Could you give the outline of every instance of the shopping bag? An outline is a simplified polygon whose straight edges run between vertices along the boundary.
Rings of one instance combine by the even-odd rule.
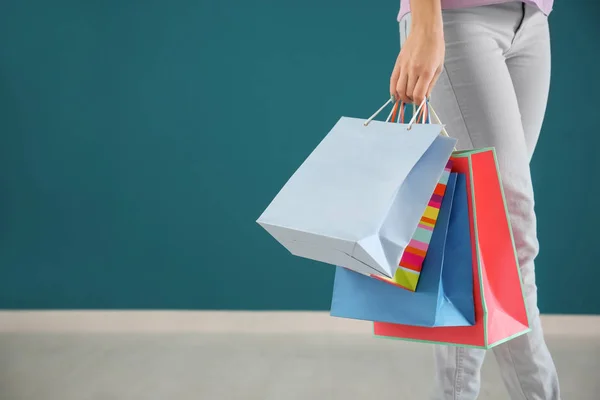
[[[393,278],[389,278],[373,275],[372,277],[394,284],[402,288],[412,291],[416,290],[422,268],[430,243],[432,236],[440,211],[441,202],[445,194],[449,176],[451,169],[451,161],[448,161],[442,176],[436,187],[416,230],[404,251],[400,259],[399,267],[396,271]]]
[[[389,278],[376,275],[370,275],[373,277],[398,286],[411,291],[415,291],[417,286],[424,259],[427,253],[433,230],[435,226],[439,212],[441,201],[445,193],[446,186],[451,168],[451,162],[449,161],[422,216],[418,226],[409,243],[402,254],[399,265],[393,277]],[[404,123],[404,119],[406,108],[406,104],[402,102],[396,103],[392,111],[391,122],[395,120],[400,123]],[[421,120],[424,123],[431,123],[430,116],[429,107],[426,102],[417,115],[417,120]]]
[[[439,135],[443,128],[440,124],[403,124],[375,121],[372,117],[366,120],[343,116],[283,187],[257,221],[265,229],[294,255],[348,268],[363,274],[392,278],[397,270],[402,255],[416,229],[453,150],[456,140]]]
[[[529,332],[529,323],[524,298],[519,267],[496,158],[495,149],[480,149],[455,153],[452,159],[453,171],[465,174],[467,178],[470,226],[473,254],[473,272],[475,311],[475,325],[468,327],[444,327],[424,328],[404,324],[374,323],[375,336],[481,348],[487,349]]]
[[[475,321],[473,296],[472,265],[472,256],[465,175],[453,173],[449,178],[445,195],[442,202],[439,215],[424,262],[419,285],[415,293],[400,289],[389,284],[340,267],[336,269],[330,316],[337,317],[405,324],[430,327],[439,326],[466,326],[473,325]]]

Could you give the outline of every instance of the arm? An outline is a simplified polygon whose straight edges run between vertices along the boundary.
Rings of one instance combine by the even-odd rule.
[[[413,102],[420,104],[426,96],[430,95],[432,89],[443,67],[445,48],[441,7],[441,0],[411,0],[412,21],[409,35],[402,47],[395,64],[390,81],[390,94],[397,99],[409,103]]]

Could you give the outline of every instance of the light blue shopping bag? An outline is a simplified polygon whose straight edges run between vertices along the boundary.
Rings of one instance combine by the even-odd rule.
[[[350,269],[363,274],[389,278],[393,278],[406,248],[416,230],[456,144],[457,140],[441,135],[444,129],[441,124],[392,123],[372,120],[374,116],[366,120],[356,118],[342,117],[294,173],[259,218],[257,222],[294,255]]]

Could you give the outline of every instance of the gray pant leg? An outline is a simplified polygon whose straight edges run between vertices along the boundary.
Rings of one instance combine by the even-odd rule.
[[[549,37],[546,17],[535,8],[516,2],[507,4],[443,11],[446,46],[445,68],[432,94],[432,104],[445,124],[450,135],[458,138],[460,149],[487,147],[492,146],[496,148],[520,264],[532,332],[495,348],[494,353],[502,371],[503,378],[513,400],[556,400],[560,398],[556,371],[543,337],[537,305],[537,293],[535,284],[534,261],[538,248],[533,190],[529,166],[529,162],[539,135],[547,99],[550,66]],[[435,348],[436,374],[435,399],[477,399],[480,387],[480,370],[485,354],[484,350],[439,346]],[[410,14],[400,24],[401,38],[406,38],[410,25]]]

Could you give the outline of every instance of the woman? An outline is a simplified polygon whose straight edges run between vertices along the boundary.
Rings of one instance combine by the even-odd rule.
[[[533,192],[529,165],[541,128],[547,101],[550,77],[550,49],[547,16],[552,7],[552,0],[529,0],[525,2],[505,0],[412,0],[401,0],[400,23],[402,47],[391,77],[390,93],[398,99],[419,104],[425,96],[431,95],[431,104],[445,124],[450,135],[457,138],[462,149],[495,146],[503,180],[522,276],[532,332],[495,347],[494,354],[501,368],[503,378],[512,400],[558,400],[560,396],[556,369],[544,340],[539,316],[534,270],[534,259],[538,252]],[[438,346],[435,350],[436,374],[435,399],[477,399],[480,387],[480,371],[485,355],[485,350]]]

